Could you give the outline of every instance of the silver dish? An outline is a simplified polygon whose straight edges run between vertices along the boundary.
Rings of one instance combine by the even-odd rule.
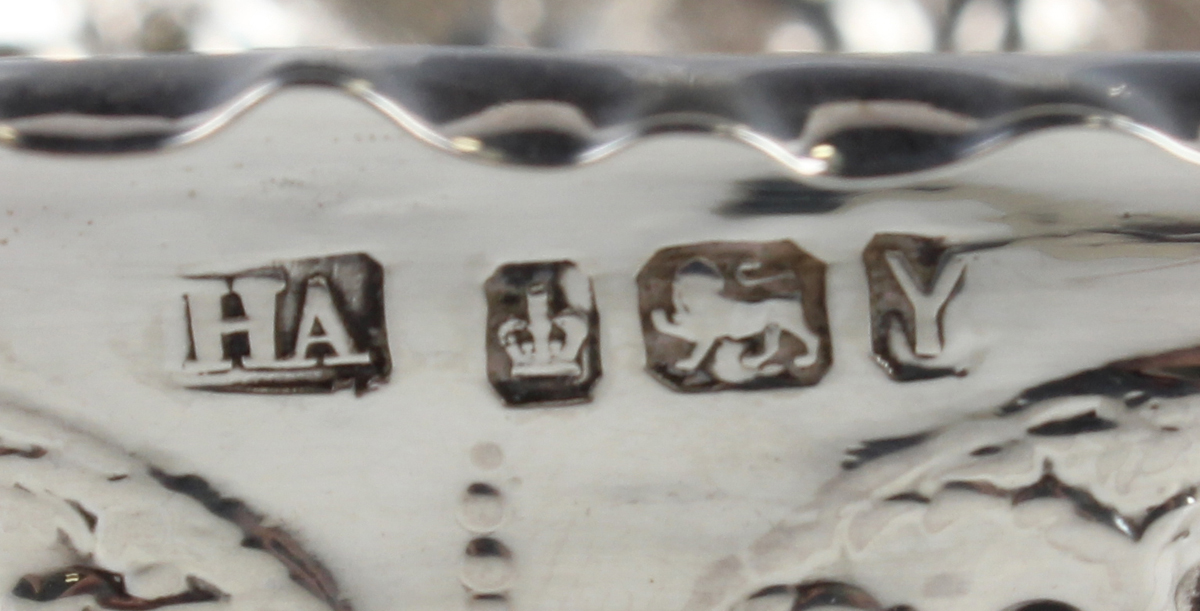
[[[290,52],[0,64],[0,178],[5,186],[0,223],[0,479],[0,608],[16,610],[195,606],[246,609],[548,609],[1104,611],[1196,611],[1200,548],[1193,542],[1200,463],[1197,153],[1200,59],[1191,55],[1038,57],[658,58],[401,48],[363,52]]]

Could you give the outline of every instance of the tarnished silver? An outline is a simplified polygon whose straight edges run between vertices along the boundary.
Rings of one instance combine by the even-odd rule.
[[[489,379],[500,395],[511,405],[557,403],[586,401],[601,372],[599,337],[599,322],[590,279],[571,261],[554,261],[509,264],[499,268],[486,284],[489,315],[487,350]]]
[[[1200,58],[1189,56],[754,59],[601,57],[424,49],[0,63],[0,178],[5,186],[0,221],[0,609],[360,609],[799,611],[821,608],[936,611],[1197,611],[1200,547],[1194,543],[1200,466],[1199,171],[1195,88]]]
[[[188,275],[204,288],[184,295],[184,313],[188,351],[180,375],[188,387],[215,391],[281,393],[329,391],[352,386],[361,392],[386,379],[391,367],[382,300],[383,271],[379,264],[363,253],[292,261],[240,271]]]

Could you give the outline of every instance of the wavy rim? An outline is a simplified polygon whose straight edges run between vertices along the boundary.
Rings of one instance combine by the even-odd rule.
[[[0,143],[15,149],[74,154],[99,154],[161,150],[203,140],[281,90],[300,85],[332,87],[360,99],[417,139],[456,156],[495,163],[569,168],[605,159],[649,136],[666,133],[704,133],[743,143],[771,157],[806,184],[835,188],[882,186],[922,179],[1036,132],[1064,126],[1093,126],[1140,138],[1187,162],[1200,165],[1200,54],[1081,55],[1067,56],[987,55],[664,57],[572,54],[444,47],[396,47],[357,51],[273,51],[224,56],[174,55],[65,61],[14,59],[0,61]]]

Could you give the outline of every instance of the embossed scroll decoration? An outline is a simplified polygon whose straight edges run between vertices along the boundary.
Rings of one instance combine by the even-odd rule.
[[[270,523],[239,500],[223,497],[198,476],[171,476],[138,461],[86,435],[12,406],[0,406],[0,569],[0,608],[7,610],[53,609],[143,611],[204,603],[203,609],[250,611],[350,611],[348,606],[331,574],[284,529]]]
[[[821,608],[936,611],[966,608],[1001,611],[1200,611],[1200,496],[1200,476],[1194,468],[1200,457],[1200,349],[1187,349],[1115,362],[1032,387],[989,413],[907,436],[867,442],[851,450],[842,475],[831,482],[811,505],[803,506],[736,557],[722,561],[722,584],[700,586],[696,600],[716,601],[726,597],[732,607],[749,611],[809,609],[819,599]]]
[[[698,391],[733,389],[759,389],[816,384],[828,369],[833,359],[825,304],[825,264],[788,241],[768,242],[712,242],[661,249],[645,265],[637,277],[639,305],[649,371],[662,382],[675,390]]]

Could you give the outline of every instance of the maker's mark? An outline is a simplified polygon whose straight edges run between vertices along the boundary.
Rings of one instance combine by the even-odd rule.
[[[188,347],[181,374],[188,388],[232,392],[277,393],[326,392],[350,386],[361,392],[387,379],[391,366],[382,302],[383,272],[381,266],[364,253],[288,261],[234,272],[193,275],[195,289],[183,296]]]

